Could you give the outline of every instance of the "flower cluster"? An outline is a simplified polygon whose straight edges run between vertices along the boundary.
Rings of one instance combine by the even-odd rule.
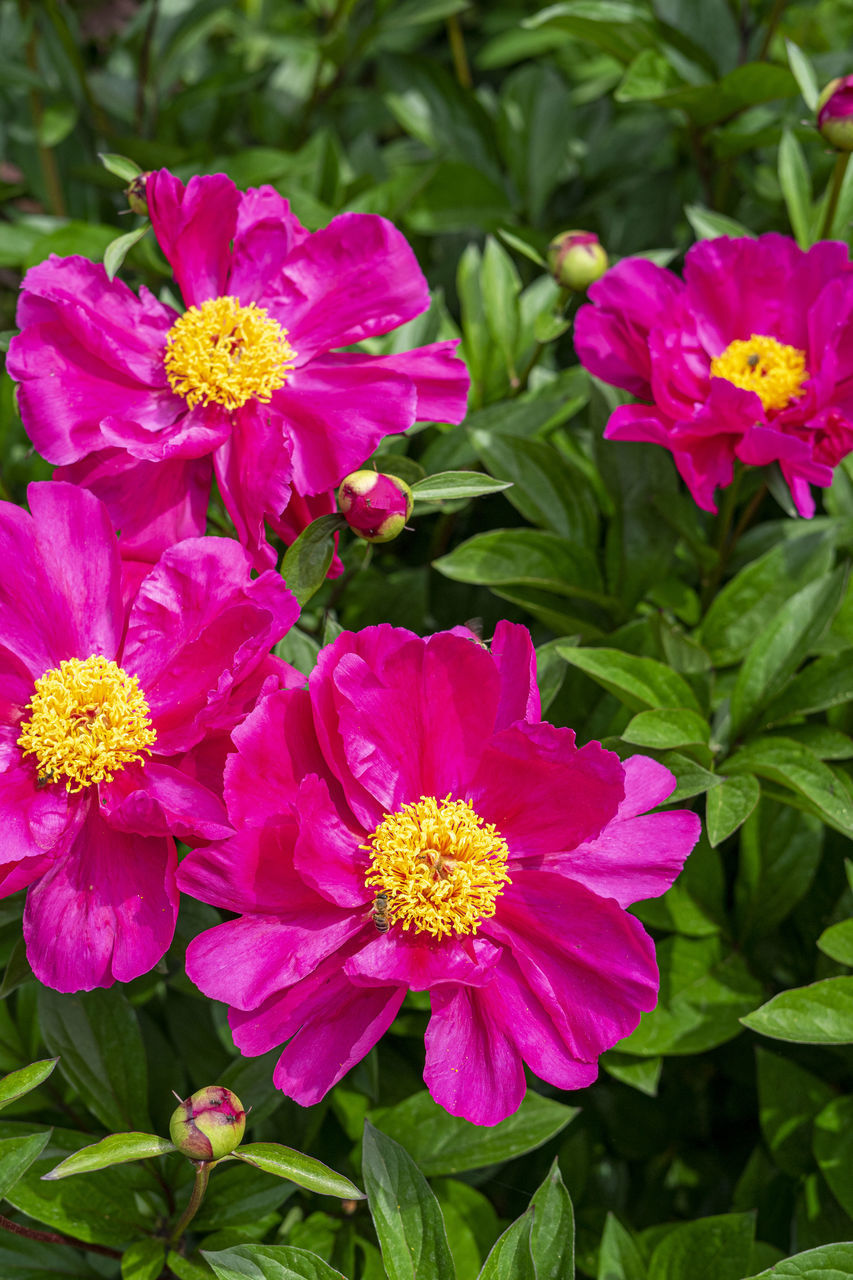
[[[804,252],[782,235],[769,234],[753,239],[720,238],[695,244],[686,255],[683,279],[641,258],[624,259],[589,289],[589,302],[576,317],[575,345],[582,364],[597,377],[631,393],[644,403],[623,405],[613,412],[604,434],[614,440],[650,441],[669,449],[698,506],[715,511],[715,490],[731,484],[735,459],[756,467],[778,462],[800,515],[811,516],[815,506],[809,485],[830,486],[834,467],[853,449],[853,405],[849,365],[853,336],[853,275],[845,243],[821,242]]]

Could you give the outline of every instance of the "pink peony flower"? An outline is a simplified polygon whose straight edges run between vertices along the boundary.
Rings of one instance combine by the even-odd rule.
[[[181,865],[178,882],[188,893],[241,915],[196,937],[187,954],[188,974],[205,994],[228,1003],[234,1040],[245,1055],[259,1055],[286,1043],[273,1074],[276,1086],[305,1106],[317,1102],[373,1046],[391,1024],[408,990],[430,990],[432,1011],[426,1038],[426,1084],[441,1106],[476,1123],[493,1124],[517,1110],[525,1092],[523,1063],[558,1088],[582,1088],[596,1079],[598,1055],[630,1033],[657,998],[658,978],[652,941],[626,905],[661,893],[672,883],[699,834],[699,819],[688,811],[646,814],[671,792],[675,780],[663,766],[639,755],[624,763],[595,742],[578,749],[573,731],[540,722],[533,647],[524,627],[501,623],[489,651],[463,629],[422,638],[386,625],[343,634],[322,652],[307,687],[265,697],[233,735],[237,750],[226,765],[226,797],[235,837],[190,854]]]
[[[404,237],[385,218],[345,213],[314,234],[306,231],[270,186],[241,193],[225,175],[192,178],[186,187],[165,169],[148,176],[147,196],[154,232],[173,269],[188,310],[182,316],[143,288],[138,296],[87,258],[51,258],[27,272],[17,315],[22,331],[9,346],[8,369],[18,382],[22,418],[36,448],[76,483],[89,484],[103,497],[123,535],[163,550],[174,526],[201,534],[212,467],[229,514],[258,569],[272,566],[275,555],[264,539],[265,516],[274,529],[293,493],[306,498],[327,493],[368,457],[382,438],[424,420],[462,421],[469,378],[451,340],[382,358],[337,350],[390,331],[429,306],[428,286]]]
[[[697,243],[687,252],[683,279],[642,259],[624,259],[588,290],[591,304],[581,308],[576,318],[575,345],[582,364],[594,375],[632,393],[646,403],[621,406],[614,411],[604,433],[610,439],[654,442],[669,449],[698,506],[715,512],[714,490],[732,483],[734,459],[756,467],[778,462],[801,516],[815,513],[809,485],[830,486],[833,469],[853,448],[853,276],[845,243],[820,242],[806,252],[782,235],[768,234],[755,239],[720,238]]]
[[[130,980],[152,968],[171,943],[177,911],[175,836],[188,841],[223,839],[231,830],[220,794],[227,736],[262,692],[303,680],[268,652],[299,615],[296,602],[273,571],[252,579],[250,557],[232,539],[189,539],[167,550],[125,605],[118,543],[105,507],[87,491],[56,482],[29,486],[31,515],[10,503],[0,503],[0,556],[5,567],[0,587],[0,898],[29,885],[23,924],[29,962],[39,981],[65,992]]]

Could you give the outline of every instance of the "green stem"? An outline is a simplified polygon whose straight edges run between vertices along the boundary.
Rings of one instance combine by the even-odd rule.
[[[732,482],[723,492],[718,520],[717,536],[715,540],[715,549],[717,553],[717,562],[705,582],[701,597],[703,613],[710,605],[723,574],[731,552],[731,545],[727,545],[743,473],[743,466],[736,460]]]
[[[758,61],[764,60],[767,56],[772,39],[780,20],[786,4],[786,0],[775,0],[774,5],[769,18],[760,50],[757,56]]]
[[[472,89],[473,82],[465,46],[464,37],[459,19],[458,14],[453,14],[448,17],[447,22],[448,37],[457,81],[463,89]]]
[[[549,343],[545,343],[537,341],[526,364],[513,385],[510,395],[514,397],[526,390],[530,375],[541,358]],[[565,287],[561,287],[554,309],[556,313],[565,313],[568,304],[572,297],[572,291]]]
[[[828,201],[818,239],[824,239],[830,237],[847,168],[850,157],[850,152],[840,152],[837,156],[831,182]]]
[[[169,1240],[169,1246],[174,1247],[196,1214],[202,1202],[208,1184],[211,1166],[216,1162],[194,1161],[196,1170],[194,1183],[190,1199]]]

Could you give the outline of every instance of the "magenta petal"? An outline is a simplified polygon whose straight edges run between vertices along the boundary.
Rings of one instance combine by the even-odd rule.
[[[490,647],[490,651],[500,674],[500,700],[494,725],[495,729],[502,729],[517,720],[537,722],[541,719],[541,701],[536,676],[536,655],[531,636],[526,627],[500,620],[497,625]]]
[[[359,908],[372,899],[375,893],[364,885],[369,863],[368,854],[363,848],[365,833],[347,826],[333,804],[326,783],[312,774],[300,783],[297,804],[299,830],[294,857],[294,864],[304,880],[326,899],[342,907]]]
[[[15,862],[44,855],[60,856],[69,848],[84,817],[86,802],[81,796],[71,796],[60,782],[41,788],[36,787],[37,769],[33,757],[21,758],[19,748],[15,748],[19,760],[0,773],[0,819],[3,835],[0,845],[0,862]]]
[[[263,186],[240,194],[236,230],[227,291],[244,305],[253,302],[266,307],[276,293],[276,286],[286,259],[293,249],[307,239],[310,234],[292,212],[289,202],[270,186]]]
[[[74,655],[76,636],[67,615],[67,603],[39,554],[33,519],[29,513],[11,503],[0,503],[0,562],[4,566],[0,578],[0,632],[4,647],[30,674],[33,681],[63,658]]]
[[[413,350],[380,357],[356,354],[336,356],[337,363],[353,367],[369,365],[407,376],[415,386],[417,396],[416,421],[459,423],[465,418],[470,380],[466,365],[454,354],[458,344],[457,339],[428,345]]]
[[[425,1037],[426,1057],[424,1079],[433,1098],[451,1114],[463,1117],[474,1124],[493,1125],[513,1114],[521,1104],[527,1088],[520,1055],[501,1025],[492,1018],[485,992],[467,987],[453,989],[438,987],[431,994],[432,1013]]]
[[[428,308],[429,291],[414,254],[403,235],[388,220],[371,214],[345,213],[333,219],[327,227],[308,236],[288,257],[281,274],[290,289],[280,318],[290,331],[290,340],[301,364],[317,354],[387,333]]]
[[[228,438],[217,450],[214,456],[216,475],[223,501],[235,526],[239,540],[252,556],[254,567],[260,570],[275,567],[276,553],[265,540],[264,517],[268,514],[274,518],[280,515],[287,505],[291,492],[292,463],[278,418],[271,415],[265,405],[252,401],[232,415],[233,428]]]
[[[533,725],[520,722],[494,735],[482,756],[477,772],[465,792],[477,813],[487,822],[493,822],[510,847],[510,870],[519,859],[540,858],[559,851],[571,849],[597,835],[616,814],[624,794],[624,772],[618,757],[594,742],[577,749],[573,731],[543,723]]]
[[[231,254],[231,245],[236,229],[240,196],[234,183],[224,174],[192,177],[186,187],[164,168],[149,175],[146,190],[149,212],[157,241],[171,264],[187,306],[198,305],[208,299],[228,292],[226,287]]]
[[[145,763],[144,767],[127,768],[118,775],[113,783],[100,788],[102,806],[111,825],[121,830],[147,835],[172,834],[184,841],[191,843],[198,839],[219,840],[229,837],[232,832],[221,797],[178,769],[155,759]]]
[[[202,901],[238,913],[272,916],[305,910],[310,913],[316,905],[324,906],[317,894],[294,869],[292,855],[297,829],[293,820],[284,819],[257,829],[245,828],[225,842],[192,851],[181,862],[177,877],[179,889]]]
[[[112,830],[100,817],[96,805],[92,805],[72,847],[29,891],[23,921],[28,960],[39,981],[64,993],[110,985],[115,981],[128,982],[151,969],[172,942],[179,898],[174,879],[176,860],[174,842],[167,838],[142,837]]]
[[[385,935],[377,934],[344,963],[344,970],[355,983],[362,985],[386,985],[390,982],[404,984],[413,990],[428,990],[435,986],[448,983],[481,986],[491,980],[493,968],[500,956],[500,948],[484,937],[445,938],[439,941],[432,939],[428,935],[412,936],[398,928]]]
[[[653,944],[639,922],[611,900],[598,897],[582,885],[546,871],[523,872],[501,896],[499,914],[484,924],[484,932],[509,946],[522,973],[557,1028],[571,1057],[590,1063],[637,1027],[641,1013],[655,1007],[659,984]]]
[[[291,452],[294,488],[300,493],[314,494],[336,487],[347,474],[361,465],[386,435],[407,430],[414,423],[418,404],[415,386],[408,377],[377,366],[376,362],[352,367],[337,356],[322,356],[294,370],[283,387],[272,395],[268,417],[283,436],[282,450]]]

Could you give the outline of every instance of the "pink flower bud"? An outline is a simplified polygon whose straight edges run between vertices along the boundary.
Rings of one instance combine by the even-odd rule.
[[[604,274],[609,264],[608,256],[595,234],[580,230],[568,230],[551,240],[547,255],[548,266],[555,280],[562,286],[576,292],[583,292]]]
[[[411,490],[405,482],[395,477],[367,470],[359,470],[345,478],[338,491],[338,505],[349,526],[357,536],[370,542],[383,543],[394,539],[402,531],[413,509],[414,501]]]
[[[245,1128],[245,1111],[236,1095],[223,1086],[209,1086],[194,1093],[176,1108],[170,1120],[170,1137],[176,1148],[183,1154],[196,1161],[208,1161],[217,1160],[233,1151],[242,1140]]]
[[[837,150],[846,152],[853,151],[853,75],[833,79],[826,86],[819,97],[817,106],[818,110],[817,123],[822,136]]]

